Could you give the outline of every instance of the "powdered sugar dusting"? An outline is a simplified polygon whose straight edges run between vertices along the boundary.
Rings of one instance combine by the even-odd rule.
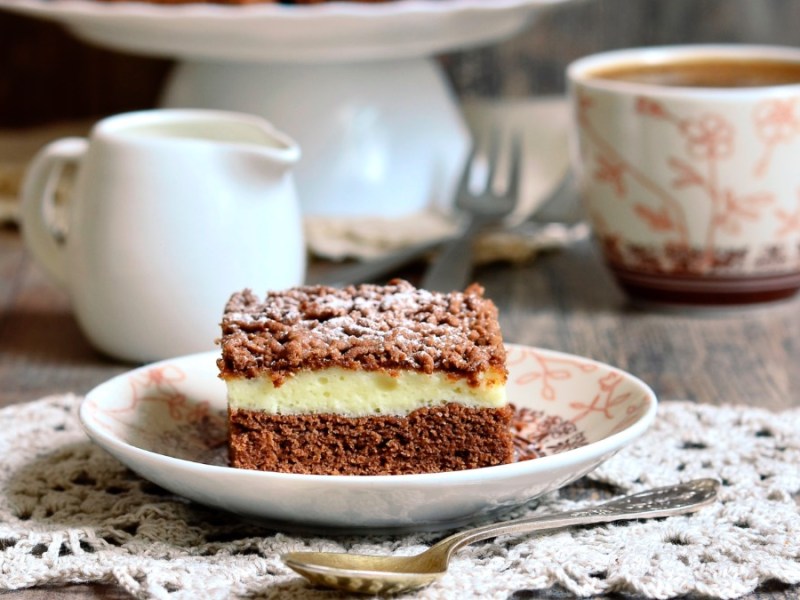
[[[220,365],[222,372],[244,374],[250,377],[264,371],[285,373],[303,368],[317,369],[335,365],[355,369],[412,369],[426,372],[444,370],[472,375],[490,366],[503,368],[505,356],[494,304],[483,297],[483,289],[473,285],[465,291],[446,294],[417,289],[406,281],[395,280],[384,286],[366,284],[340,289],[318,286],[300,287],[285,291],[268,293],[263,302],[249,289],[233,295],[227,306],[223,321],[223,358]]]

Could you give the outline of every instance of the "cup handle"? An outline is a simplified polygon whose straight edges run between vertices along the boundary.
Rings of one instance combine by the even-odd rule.
[[[68,283],[64,245],[57,237],[52,217],[55,201],[55,192],[64,166],[70,162],[79,163],[88,148],[88,140],[84,138],[70,137],[55,141],[42,148],[35,156],[25,174],[21,188],[21,220],[23,237],[28,248],[34,257],[55,281],[65,287]]]

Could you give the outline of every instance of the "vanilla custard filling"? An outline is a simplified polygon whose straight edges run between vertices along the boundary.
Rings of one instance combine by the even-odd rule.
[[[302,371],[288,378],[276,388],[269,377],[249,379],[241,378],[227,378],[228,404],[231,409],[257,410],[281,415],[334,413],[351,417],[385,415],[404,416],[419,408],[441,406],[452,403],[474,408],[499,408],[506,405],[506,393],[502,373],[490,372],[482,375],[477,386],[468,385],[466,381],[454,379],[440,373],[428,374],[413,372],[403,372],[393,376],[385,373],[366,371],[354,371],[338,368],[331,368],[320,371]]]

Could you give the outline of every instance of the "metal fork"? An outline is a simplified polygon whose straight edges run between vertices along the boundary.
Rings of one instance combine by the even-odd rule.
[[[456,208],[462,211],[466,217],[466,223],[461,234],[446,242],[440,252],[428,268],[420,285],[424,289],[447,292],[465,289],[472,271],[472,242],[476,234],[487,227],[499,222],[513,211],[517,204],[519,194],[522,151],[519,135],[513,135],[510,146],[509,173],[505,189],[499,194],[494,186],[500,154],[500,134],[496,131],[490,135],[489,149],[486,157],[487,171],[483,190],[476,194],[471,189],[473,171],[478,162],[477,145],[474,145],[460,181],[455,202]]]

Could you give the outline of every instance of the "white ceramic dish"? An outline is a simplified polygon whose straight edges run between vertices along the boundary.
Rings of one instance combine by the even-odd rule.
[[[271,62],[336,62],[421,57],[449,50],[490,43],[517,33],[529,24],[537,9],[563,0],[407,0],[377,4],[338,2],[299,7],[270,4],[235,6],[196,4],[167,6],[136,2],[108,3],[92,0],[4,0],[2,8],[61,23],[84,39],[109,47],[138,53],[193,59]]]
[[[224,383],[217,378],[216,353],[197,354],[148,365],[109,380],[88,393],[81,407],[80,418],[90,437],[138,474],[169,490],[204,504],[265,521],[284,529],[336,532],[393,532],[443,529],[462,525],[477,518],[521,504],[583,476],[644,432],[655,418],[657,399],[644,382],[618,369],[588,359],[532,347],[509,345],[509,394],[524,425],[518,434],[538,449],[542,457],[494,467],[437,474],[386,476],[314,476],[240,470],[225,466],[226,400]]]

